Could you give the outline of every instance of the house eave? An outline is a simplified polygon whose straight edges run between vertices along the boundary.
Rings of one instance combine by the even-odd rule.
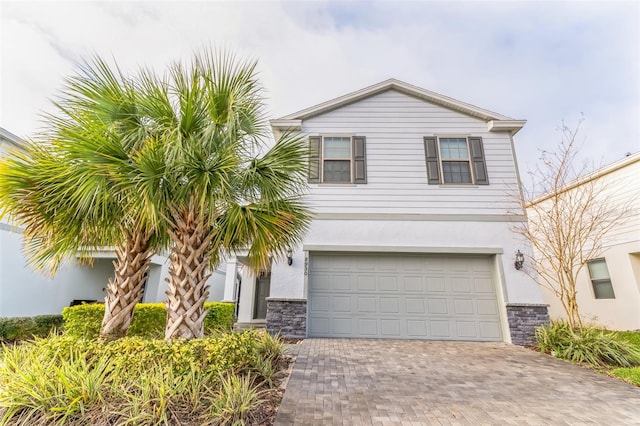
[[[489,132],[509,132],[514,135],[526,124],[527,120],[515,120],[512,119],[508,120],[492,120],[487,123]]]
[[[502,121],[520,121],[458,100],[394,79],[389,79],[384,81],[308,108],[293,113],[272,122],[277,122],[289,120],[304,120],[330,111],[383,92],[389,90],[394,90],[455,111],[484,120],[488,122],[493,120]]]
[[[23,145],[24,141],[16,135],[12,133],[1,127],[0,128],[0,140],[7,142],[15,147],[23,149]]]
[[[302,120],[298,119],[275,119],[270,121],[271,128],[275,132],[298,131],[302,130]]]

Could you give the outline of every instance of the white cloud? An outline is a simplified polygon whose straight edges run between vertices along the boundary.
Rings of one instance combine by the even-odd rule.
[[[590,2],[354,2],[325,3],[315,2],[118,2],[100,3],[78,2],[22,3],[5,1],[0,5],[2,46],[0,125],[19,135],[28,135],[36,129],[38,110],[50,110],[48,99],[62,86],[62,77],[73,72],[73,62],[94,53],[115,58],[125,70],[145,66],[160,69],[171,60],[189,57],[192,51],[208,44],[230,47],[240,55],[259,58],[262,80],[268,91],[270,112],[275,116],[284,115],[391,77],[397,78],[506,115],[530,120],[524,130],[515,137],[521,168],[532,168],[539,148],[552,150],[557,141],[555,129],[563,119],[573,123],[582,111],[585,115],[583,155],[610,162],[640,148],[640,3]]]

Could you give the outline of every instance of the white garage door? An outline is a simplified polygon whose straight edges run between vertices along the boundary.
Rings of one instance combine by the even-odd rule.
[[[486,341],[502,341],[502,335],[491,258],[487,256],[448,256],[395,254],[311,253],[309,262],[308,297],[308,333],[310,337],[351,337]]]

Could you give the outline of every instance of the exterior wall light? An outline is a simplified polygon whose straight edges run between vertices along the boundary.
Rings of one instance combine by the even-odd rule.
[[[287,257],[287,263],[290,267],[291,266],[293,262],[293,258],[292,257],[293,253],[291,248],[289,248],[286,253]]]
[[[515,256],[515,261],[514,265],[516,270],[521,270],[523,266],[524,262],[524,254],[520,252],[519,248]]]

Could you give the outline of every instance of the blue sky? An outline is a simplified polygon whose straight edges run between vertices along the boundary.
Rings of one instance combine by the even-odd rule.
[[[268,92],[270,115],[275,118],[392,77],[518,119],[528,119],[528,124],[514,139],[522,173],[534,167],[540,149],[554,150],[560,136],[556,130],[563,120],[573,127],[582,113],[585,118],[580,137],[583,144],[580,158],[606,164],[640,149],[640,2],[482,2],[478,1],[420,2],[359,1],[355,2],[209,2],[14,2],[3,0],[0,4],[1,47],[0,80],[0,126],[20,136],[28,136],[39,128],[39,112],[51,110],[50,101],[78,61],[94,53],[113,58],[125,69],[132,71],[143,65],[160,69],[171,60],[188,57],[193,51],[209,44],[224,46],[259,60],[262,80]]]

